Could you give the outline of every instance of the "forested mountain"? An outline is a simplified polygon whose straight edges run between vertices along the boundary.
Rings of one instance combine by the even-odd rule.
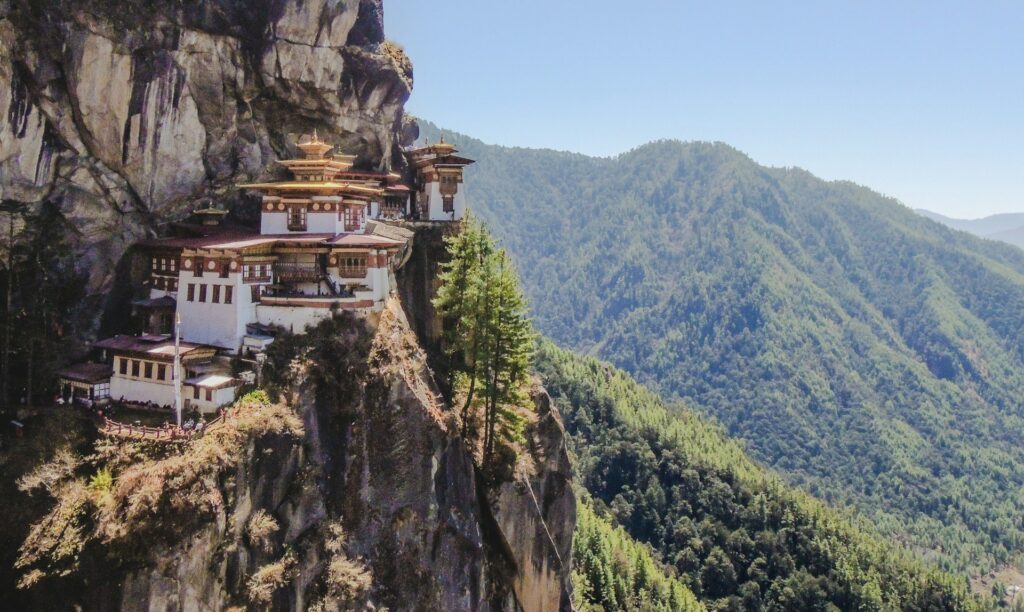
[[[917,212],[926,217],[952,228],[971,233],[977,236],[994,240],[998,240],[1024,248],[1024,213],[1010,213],[993,215],[977,219],[960,219],[952,218],[926,210],[918,209]]]
[[[577,523],[573,541],[573,578],[575,607],[582,612],[602,612],[610,610],[643,610],[647,612],[699,612],[706,609],[681,579],[666,572],[663,565],[657,561],[647,545],[639,543],[620,526],[612,526],[608,518],[597,515],[588,500],[579,500],[577,508]]]
[[[608,364],[573,354],[545,341],[538,352],[535,367],[561,409],[575,455],[578,481],[589,491],[599,509],[619,523],[630,536],[653,546],[691,591],[677,587],[653,565],[644,566],[644,555],[624,534],[616,538],[587,505],[582,505],[574,548],[577,596],[601,603],[605,609],[690,609],[680,605],[664,606],[662,602],[687,602],[692,591],[711,610],[967,610],[981,605],[967,593],[967,581],[926,566],[900,547],[884,542],[853,518],[841,516],[807,494],[785,485],[746,456],[743,448],[701,417],[683,407],[670,411],[656,396]],[[629,589],[618,585],[623,574],[643,576],[626,583],[644,583],[650,593],[668,593],[646,599],[648,607],[630,607]],[[640,561],[612,563],[604,560],[616,557]],[[620,543],[617,556],[610,551],[612,539]],[[624,566],[642,568],[634,571],[613,571]]]
[[[478,160],[466,177],[471,203],[516,259],[538,328],[563,346],[594,354],[626,370],[664,396],[679,399],[722,422],[728,434],[744,439],[753,457],[826,501],[854,505],[886,532],[905,539],[926,557],[955,569],[987,568],[1012,560],[1024,547],[1024,308],[1024,251],[950,230],[875,192],[849,183],[821,181],[803,170],[765,168],[724,144],[658,141],[613,158],[485,145],[467,136],[448,134],[466,155]],[[438,129],[424,123],[422,135],[436,141]]]

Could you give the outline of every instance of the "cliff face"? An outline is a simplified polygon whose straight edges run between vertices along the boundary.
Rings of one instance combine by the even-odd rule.
[[[157,509],[144,514],[146,527],[126,520],[121,528],[91,527],[84,530],[117,537],[98,537],[85,547],[79,568],[66,578],[45,578],[27,593],[29,609],[65,609],[76,604],[92,610],[225,610],[234,606],[251,609],[298,610],[390,609],[395,610],[559,610],[570,608],[570,549],[576,511],[564,431],[545,391],[534,389],[538,417],[528,426],[524,466],[509,482],[483,484],[452,414],[438,394],[425,355],[396,298],[376,320],[368,322],[349,317],[325,325],[306,336],[287,339],[270,361],[268,376],[285,383],[284,401],[301,417],[301,425],[252,437],[219,473],[210,472],[186,490],[174,490],[177,479],[165,460],[143,470],[168,473]],[[175,498],[203,499],[203,513],[186,518],[172,509]],[[130,507],[133,491],[119,491],[133,478],[115,474],[114,496]],[[121,517],[129,512],[114,505],[104,512]]]
[[[482,487],[470,456],[436,394],[422,350],[396,302],[392,300],[368,342],[361,332],[336,336],[336,348],[347,352],[340,368],[358,378],[352,384],[325,384],[324,364],[308,363],[293,367],[296,393],[291,399],[303,418],[305,438],[301,442],[273,436],[250,445],[243,463],[221,484],[227,504],[203,528],[176,547],[154,549],[140,569],[130,570],[120,582],[86,587],[82,600],[90,609],[151,610],[225,609],[233,605],[252,605],[251,577],[291,554],[283,582],[261,606],[280,610],[385,608],[395,610],[556,610],[569,608],[569,547],[576,517],[562,426],[544,390],[535,391],[541,418],[528,430],[533,473],[492,488]],[[339,526],[344,534],[341,546],[352,575],[366,577],[362,588],[337,588],[331,541]],[[278,526],[265,545],[255,545],[249,527],[258,513],[267,513]]]
[[[358,155],[363,166],[382,168],[403,164],[397,141],[402,130],[402,110],[412,86],[412,66],[401,50],[384,40],[381,0],[195,0],[0,0],[0,198],[37,206],[45,201],[55,203],[68,223],[68,239],[77,252],[80,271],[88,276],[93,294],[109,291],[116,266],[127,246],[207,196],[230,204],[238,198],[231,185],[263,174],[299,135],[318,129],[326,139]]]
[[[421,290],[407,291],[370,325],[355,321],[309,337],[296,360],[280,364],[289,404],[303,419],[302,435],[270,435],[251,440],[227,468],[203,482],[211,503],[178,530],[182,516],[148,516],[166,535],[121,551],[101,534],[89,542],[77,573],[47,579],[21,595],[36,609],[150,610],[251,609],[552,610],[569,606],[568,545],[576,520],[563,432],[542,391],[535,393],[541,415],[529,429],[531,469],[504,485],[485,487],[439,396],[420,339],[406,321],[407,311],[419,322],[431,319],[434,263],[424,266]],[[115,287],[117,274],[130,275],[123,254],[134,240],[153,234],[207,196],[228,207],[243,202],[232,185],[261,177],[300,135],[313,131],[359,157],[360,166],[384,169],[403,165],[399,142],[414,131],[403,125],[402,107],[413,86],[411,64],[399,49],[383,40],[381,0],[0,0],[0,198],[26,204],[28,214],[47,203],[63,218],[77,271],[87,278],[90,301],[100,301]],[[438,234],[427,244],[431,263],[440,244]],[[421,336],[432,347],[436,328]],[[73,329],[67,333],[88,336],[94,329]]]

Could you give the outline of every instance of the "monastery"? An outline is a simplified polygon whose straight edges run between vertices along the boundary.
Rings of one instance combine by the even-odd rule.
[[[363,314],[379,311],[394,287],[394,271],[403,263],[408,235],[392,221],[441,223],[461,220],[466,208],[462,171],[474,161],[457,155],[456,147],[444,142],[406,151],[414,178],[409,185],[397,174],[354,170],[354,155],[329,154],[333,147],[314,136],[297,144],[302,156],[278,162],[291,174],[291,180],[239,185],[262,194],[259,232],[222,226],[225,211],[210,207],[194,211],[195,224],[179,224],[185,235],[141,242],[134,247],[147,263],[146,295],[131,305],[144,333],[103,339],[94,345],[98,361],[78,364],[61,371],[62,395],[66,401],[117,402],[155,407],[209,413],[233,402],[246,379],[253,380],[253,373],[232,371],[233,358],[242,357],[257,361],[279,330],[299,333],[341,309]]]

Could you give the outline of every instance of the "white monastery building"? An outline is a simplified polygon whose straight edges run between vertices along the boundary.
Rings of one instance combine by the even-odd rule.
[[[353,170],[353,155],[329,155],[332,147],[314,137],[297,145],[303,156],[279,162],[292,175],[290,180],[242,185],[261,194],[260,231],[223,227],[221,221],[226,212],[212,207],[196,211],[197,224],[177,224],[188,235],[147,241],[135,245],[147,262],[147,297],[133,302],[134,313],[144,321],[145,336],[118,336],[96,343],[105,363],[73,366],[61,377],[68,396],[103,396],[111,399],[162,406],[174,404],[173,362],[178,358],[183,367],[182,396],[191,407],[208,413],[233,401],[241,382],[231,375],[225,357],[263,351],[279,328],[298,334],[341,309],[363,314],[380,310],[393,288],[394,271],[403,261],[408,233],[387,226],[387,221],[448,222],[463,218],[466,208],[462,171],[474,161],[456,155],[455,146],[442,142],[407,152],[414,177],[410,188],[398,174]],[[173,336],[176,319],[181,341],[176,351]],[[108,381],[97,379],[103,366],[111,373]]]

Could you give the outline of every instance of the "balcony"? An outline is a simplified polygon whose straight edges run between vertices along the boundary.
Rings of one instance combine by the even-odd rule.
[[[367,268],[364,264],[363,266],[339,266],[337,276],[344,279],[362,279],[366,277],[367,272]]]
[[[319,267],[316,264],[278,263],[274,265],[274,272],[279,282],[316,282],[320,280],[323,275]]]

